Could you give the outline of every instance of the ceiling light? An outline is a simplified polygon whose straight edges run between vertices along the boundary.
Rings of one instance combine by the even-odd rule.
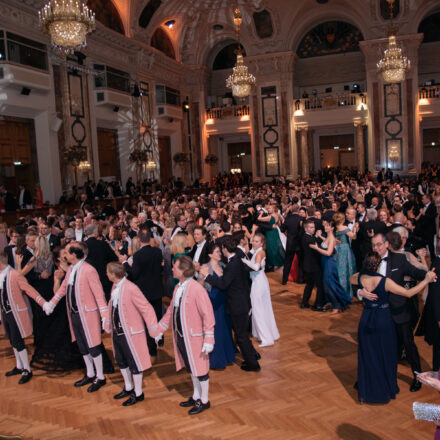
[[[175,20],[169,20],[165,22],[165,26],[169,28],[170,29],[172,29],[175,23]]]

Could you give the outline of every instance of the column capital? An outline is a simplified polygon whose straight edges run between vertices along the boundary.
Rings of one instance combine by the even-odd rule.
[[[296,124],[295,126],[295,130],[298,131],[306,131],[304,132],[308,131],[309,127],[307,124]]]
[[[359,127],[359,126],[363,127],[368,125],[367,122],[367,121],[360,119],[353,119],[353,123],[355,127]]]

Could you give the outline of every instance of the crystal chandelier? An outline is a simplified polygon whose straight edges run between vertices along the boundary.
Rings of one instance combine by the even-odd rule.
[[[390,10],[390,17],[391,21],[390,30],[388,41],[388,47],[384,52],[383,56],[377,64],[377,73],[382,75],[383,79],[386,83],[398,83],[404,81],[407,72],[410,68],[410,60],[402,54],[402,49],[398,46],[396,38],[396,29],[392,26],[394,0],[387,0]]]
[[[237,6],[234,11],[234,23],[236,27],[237,37],[239,47],[236,52],[237,56],[237,60],[232,73],[226,80],[226,86],[231,89],[233,96],[241,99],[249,96],[251,89],[256,84],[256,79],[253,75],[248,73],[248,67],[244,63],[243,56],[240,45],[240,26],[242,22],[241,13]]]
[[[146,166],[147,170],[152,171],[154,171],[156,169],[156,165],[155,161],[151,160],[149,160],[146,162]]]
[[[91,170],[91,165],[89,161],[87,160],[83,160],[85,161],[80,161],[80,163],[78,165],[78,169],[80,172],[87,173]]]
[[[69,54],[86,46],[86,35],[95,29],[95,13],[88,8],[83,0],[49,0],[39,13],[39,20],[42,30],[50,35],[53,46],[65,54]]]

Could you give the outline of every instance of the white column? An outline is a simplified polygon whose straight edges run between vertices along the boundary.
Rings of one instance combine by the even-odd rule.
[[[354,124],[356,128],[356,143],[357,163],[357,167],[360,172],[363,172],[365,168],[365,160],[364,137],[364,129],[363,131],[364,124],[361,122],[354,122]]]
[[[300,131],[301,135],[301,154],[302,170],[301,174],[302,178],[308,178],[309,176],[309,167],[308,146],[308,127],[301,127]]]

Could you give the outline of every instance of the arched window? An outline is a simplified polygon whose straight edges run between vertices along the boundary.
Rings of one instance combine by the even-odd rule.
[[[151,46],[157,49],[162,52],[166,55],[171,58],[176,59],[174,48],[172,43],[168,35],[163,29],[159,27],[154,33],[151,39]]]
[[[160,6],[161,4],[161,0],[150,0],[143,10],[139,18],[139,26],[143,28],[147,28],[148,24],[150,23],[151,19],[156,11]]]
[[[230,69],[234,67],[236,62],[236,51],[238,48],[238,43],[233,43],[228,45],[219,51],[214,60],[212,68],[214,70]],[[243,55],[246,56],[246,53],[242,45],[240,45]]]
[[[424,43],[429,42],[440,41],[440,11],[426,17],[420,24],[418,29],[418,33],[424,33]]]
[[[364,39],[359,29],[349,23],[337,21],[332,21],[320,24],[307,33],[302,40],[298,48],[297,53],[300,58],[307,58],[335,54],[350,52],[359,50],[359,42]]]
[[[253,16],[255,27],[258,37],[262,39],[271,37],[273,34],[273,26],[271,16],[267,10],[262,10],[264,11],[254,13]]]
[[[87,4],[90,9],[95,12],[96,19],[100,22],[105,26],[113,30],[122,34],[125,34],[123,24],[118,12],[112,1],[106,0],[88,0]]]

